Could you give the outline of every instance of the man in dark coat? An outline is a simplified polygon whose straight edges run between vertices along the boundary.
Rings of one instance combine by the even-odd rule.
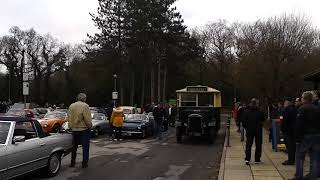
[[[245,156],[246,154],[245,161],[246,165],[250,165],[251,155],[251,151],[254,139],[255,141],[256,146],[255,157],[255,162],[260,164],[261,160],[262,148],[262,129],[265,118],[263,112],[259,110],[257,102],[259,102],[255,99],[252,99],[248,108],[245,113],[243,121],[243,124],[246,131],[246,136],[247,140],[246,145],[246,151]]]
[[[155,131],[154,136],[159,140],[161,140],[161,138],[163,123],[164,119],[165,111],[163,107],[163,104],[159,103],[158,105],[154,107],[153,112],[154,119],[155,125]]]
[[[308,178],[310,180],[316,180],[318,174],[320,163],[320,120],[319,122],[320,116],[320,110],[317,106],[312,103],[312,99],[313,97],[312,92],[305,92],[302,96],[302,101],[303,105],[299,108],[296,123],[296,141],[297,145],[296,158],[296,172],[294,180],[298,180],[303,179],[303,171],[305,156],[309,151],[310,157],[310,174]]]
[[[281,126],[281,130],[283,133],[285,139],[287,151],[288,151],[288,160],[282,163],[284,165],[294,165],[295,163],[295,153],[296,149],[295,134],[295,126],[297,114],[297,111],[295,107],[291,101],[287,100],[284,103],[283,120]]]

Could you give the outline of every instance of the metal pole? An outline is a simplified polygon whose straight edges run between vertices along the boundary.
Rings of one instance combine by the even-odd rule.
[[[9,69],[8,74],[9,75],[8,80],[9,86],[8,90],[8,94],[9,98],[8,96],[8,101],[11,102],[11,74]]]
[[[26,95],[24,95],[24,99],[25,109],[27,108],[27,99]]]
[[[230,142],[230,129],[231,121],[229,116],[227,123],[227,134],[226,132],[227,138],[227,147],[231,147]]]

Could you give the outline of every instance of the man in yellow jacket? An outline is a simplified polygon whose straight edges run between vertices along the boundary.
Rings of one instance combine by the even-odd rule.
[[[114,133],[115,137],[114,139],[115,141],[119,140],[120,142],[121,138],[121,133],[124,121],[124,116],[123,109],[118,105],[120,104],[116,104],[115,108],[113,110],[111,117],[111,123],[114,129]]]
[[[82,145],[83,151],[83,155],[82,168],[88,168],[89,153],[90,141],[92,124],[91,113],[90,109],[88,104],[86,104],[86,94],[82,93],[81,92],[78,96],[78,101],[70,105],[68,112],[68,125],[71,130],[72,130],[73,140],[73,146],[71,159],[71,163],[70,167],[75,167],[76,156],[77,152],[78,145]]]

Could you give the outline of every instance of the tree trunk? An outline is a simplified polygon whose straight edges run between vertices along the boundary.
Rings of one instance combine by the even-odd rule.
[[[130,99],[130,105],[133,106],[134,106],[134,102],[135,88],[135,74],[132,70],[131,83],[131,89],[130,94],[131,92]]]
[[[47,74],[45,77],[45,81],[44,96],[44,102],[42,103],[46,103],[49,102],[48,96],[49,98],[50,83],[50,74]]]
[[[166,100],[166,88],[167,74],[167,67],[166,64],[164,68],[163,83],[163,92],[162,90],[163,94],[162,99],[163,97],[162,101],[165,102]]]
[[[158,92],[158,97],[157,98],[159,103],[161,100],[161,62],[159,58],[158,65],[158,78],[157,76],[158,80],[158,89],[157,94]]]
[[[154,97],[154,86],[155,88],[154,83],[155,85],[154,81],[155,77],[154,76],[154,68],[151,64],[151,77],[150,75],[151,83],[150,81],[151,89],[151,94],[150,95],[151,99],[150,97],[151,103],[151,104],[154,103],[155,98]]]
[[[121,105],[124,105],[124,94],[123,81],[124,80],[120,79],[120,93]],[[121,77],[123,77],[122,75]]]
[[[142,86],[141,99],[141,103],[140,107],[144,108],[142,107],[144,107],[145,94],[145,90],[146,76],[145,78],[146,74],[146,70],[145,66],[144,66],[142,78]]]

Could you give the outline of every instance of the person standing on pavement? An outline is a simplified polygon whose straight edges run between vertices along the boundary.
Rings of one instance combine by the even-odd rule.
[[[241,130],[240,134],[241,138],[240,137],[242,143],[244,141],[245,131],[245,130],[243,126],[243,122],[244,116],[246,109],[246,105],[245,103],[241,104],[240,102],[239,106],[238,115],[238,120],[240,124],[240,132]]]
[[[155,138],[158,138],[156,139],[161,140],[162,129],[164,118],[164,110],[161,103],[158,104],[158,105],[154,107],[153,112],[154,119],[155,123]]]
[[[243,120],[243,124],[246,131],[246,137],[247,139],[246,144],[245,161],[246,165],[250,165],[251,155],[251,151],[253,143],[254,140],[256,145],[255,156],[255,162],[257,163],[261,163],[262,145],[262,131],[263,125],[265,118],[263,112],[259,110],[258,106],[257,102],[258,103],[257,99],[253,98],[251,101],[249,106],[245,113]]]
[[[117,102],[111,116],[111,122],[113,127],[114,135],[114,141],[119,141],[123,140],[121,138],[122,129],[124,121],[125,116],[124,115],[123,110]]]
[[[281,164],[285,165],[294,165],[295,163],[295,153],[296,149],[295,134],[295,129],[297,114],[297,110],[291,101],[287,100],[284,103],[283,120],[281,124],[281,130],[283,133],[285,139],[286,147],[288,154],[288,160],[287,160]]]
[[[302,94],[302,101],[303,105],[299,108],[296,123],[296,140],[297,144],[296,157],[296,170],[295,177],[291,180],[298,180],[303,179],[303,171],[305,156],[309,151],[310,157],[310,174],[308,178],[310,180],[316,180],[319,172],[320,156],[320,110],[317,106],[312,103],[313,93],[308,91]]]
[[[75,167],[76,158],[78,145],[81,145],[83,150],[83,155],[82,168],[87,168],[88,166],[89,156],[90,140],[92,124],[91,113],[90,109],[88,104],[86,104],[86,98],[87,100],[86,94],[82,93],[81,92],[78,96],[78,101],[70,105],[67,118],[69,127],[72,131],[73,139],[73,145],[71,157],[71,163],[70,167]]]

